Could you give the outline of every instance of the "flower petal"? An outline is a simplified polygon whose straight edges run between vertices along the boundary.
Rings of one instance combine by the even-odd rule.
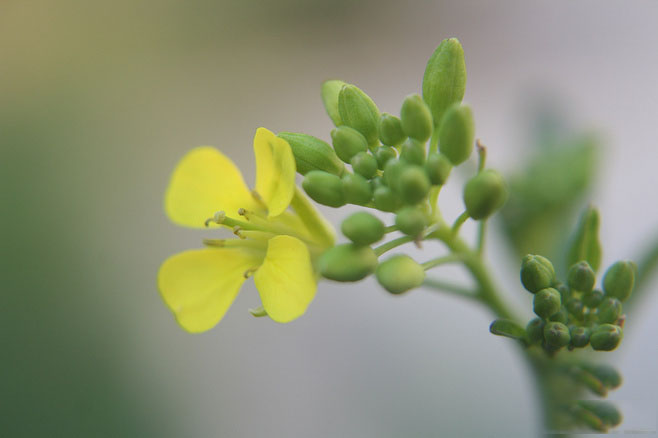
[[[204,221],[213,216],[215,212],[223,210],[230,216],[236,217],[238,208],[253,209],[260,208],[245,183],[239,170],[230,159],[214,148],[210,147],[198,147],[187,153],[178,164],[174,171],[165,195],[165,210],[172,221],[180,225],[199,228],[204,227]]]
[[[202,332],[211,329],[220,321],[234,300],[245,278],[244,272],[258,266],[263,258],[247,250],[228,248],[212,248],[186,251],[168,258],[162,265],[158,274],[158,287],[165,302],[175,315],[178,322],[185,330],[194,333]]]
[[[317,286],[308,249],[302,241],[291,236],[281,235],[269,240],[265,260],[254,276],[255,284],[261,297],[262,303],[269,316],[275,321],[282,323],[288,322],[304,314],[308,306],[315,296]]]
[[[256,191],[267,205],[270,217],[277,216],[287,209],[290,204],[294,193],[296,166],[292,151],[288,143],[265,128],[258,128],[254,140],[254,149],[256,161]]]

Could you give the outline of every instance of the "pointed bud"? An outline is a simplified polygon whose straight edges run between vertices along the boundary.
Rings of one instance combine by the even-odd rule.
[[[526,255],[523,259],[521,269],[521,281],[526,290],[532,293],[536,293],[541,290],[552,286],[555,282],[555,271],[551,262],[547,259],[538,255]]]
[[[303,175],[312,170],[320,170],[340,176],[345,171],[344,166],[330,145],[318,138],[306,134],[287,132],[282,132],[277,135],[288,142],[294,155],[298,172]]]
[[[319,270],[322,276],[328,279],[344,282],[348,282],[359,281],[374,272],[378,262],[377,257],[372,249],[367,246],[357,246],[353,244],[342,244],[331,248],[322,254],[318,263]]]
[[[608,268],[603,278],[603,288],[607,297],[608,296],[617,298],[621,301],[625,301],[629,297],[633,290],[635,278],[635,272],[636,268],[634,263],[629,261],[618,261]]]
[[[496,171],[492,169],[486,169],[469,180],[464,187],[463,200],[470,217],[476,220],[485,219],[502,207],[507,199],[508,191],[505,183],[501,175]]]
[[[413,94],[406,97],[403,102],[400,113],[402,128],[404,132],[407,136],[416,140],[422,143],[426,142],[430,137],[432,133],[433,127],[432,115],[429,108],[418,94]]]
[[[346,202],[349,203],[359,205],[364,205],[370,202],[373,195],[371,186],[368,180],[367,180],[362,176],[358,174],[353,174],[347,173],[342,177],[343,191]]]
[[[423,79],[422,88],[423,98],[430,109],[435,125],[439,123],[446,109],[455,103],[460,103],[464,95],[466,80],[466,68],[462,46],[456,38],[444,39],[431,56],[427,64]]]
[[[425,277],[425,272],[421,265],[419,264],[410,257],[406,255],[395,255],[378,265],[376,272],[376,277],[379,283],[388,291],[393,294],[400,294],[421,285]]]
[[[590,337],[590,330],[586,327],[573,326],[570,328],[571,344],[572,346],[578,348],[582,348],[588,345]]]
[[[357,130],[364,136],[371,147],[378,143],[378,129],[380,114],[377,107],[370,97],[354,85],[347,84],[342,87],[339,94],[338,107],[339,112],[342,123]]]
[[[408,204],[414,204],[424,199],[429,191],[430,187],[430,181],[421,167],[413,165],[409,165],[402,170],[394,186],[402,201]]]
[[[568,275],[568,283],[570,288],[574,290],[586,293],[592,291],[596,278],[596,274],[587,261],[581,261],[571,266]]]
[[[328,114],[335,126],[339,126],[343,124],[340,116],[338,107],[339,97],[339,93],[343,86],[348,85],[344,82],[339,80],[328,80],[322,84],[322,88],[321,93],[324,106]]]
[[[387,113],[383,113],[380,118],[379,125],[379,138],[384,145],[391,146],[395,146],[403,142],[407,138],[402,129],[401,119]]]
[[[397,154],[394,148],[386,146],[380,147],[375,150],[374,154],[378,164],[379,169],[384,169],[387,163],[391,160],[396,158]]]
[[[439,149],[455,166],[460,164],[467,160],[473,151],[474,143],[475,128],[472,113],[470,107],[463,105],[457,105],[448,109],[442,119],[439,129]]]
[[[425,165],[425,170],[432,185],[444,185],[450,174],[452,168],[452,164],[445,155],[438,153],[430,153],[427,158]]]
[[[618,299],[614,298],[605,298],[602,303],[598,306],[597,313],[599,322],[606,323],[616,323],[622,313],[622,303]]]
[[[367,142],[364,136],[358,131],[348,126],[343,125],[332,130],[331,133],[332,142],[337,156],[344,162],[349,163],[353,156],[360,152],[365,152],[368,148]]]
[[[367,179],[371,179],[377,174],[378,166],[376,158],[370,154],[366,152],[359,152],[349,161],[354,171]]]
[[[380,186],[374,190],[373,199],[376,208],[381,211],[390,212],[394,212],[400,207],[401,203],[400,199],[389,187],[385,186]]]
[[[619,344],[623,335],[621,327],[610,324],[601,324],[593,330],[590,339],[590,344],[594,350],[605,351],[610,351],[615,349]]]
[[[303,189],[312,199],[320,204],[336,208],[343,206],[346,202],[341,179],[336,175],[317,170],[312,170],[306,174],[302,184]]]
[[[546,288],[539,291],[534,295],[533,304],[533,311],[540,317],[546,319],[560,310],[561,304],[561,299],[560,294],[555,288]]]
[[[395,220],[395,224],[399,231],[413,237],[419,237],[422,232],[426,227],[428,222],[426,214],[418,208],[410,207],[405,207],[397,212]]]
[[[565,346],[569,344],[570,340],[570,333],[568,328],[565,324],[558,322],[550,322],[545,325],[544,330],[544,337],[545,341],[548,346],[556,348],[560,348]]]
[[[583,303],[591,309],[596,308],[600,305],[604,298],[604,295],[602,291],[598,289],[594,289],[589,293],[583,295]]]
[[[531,344],[537,344],[544,340],[544,336],[543,332],[545,324],[544,320],[540,318],[535,318],[530,320],[526,327],[526,331],[528,336],[528,338]]]
[[[357,212],[347,217],[341,224],[341,230],[344,235],[351,240],[354,244],[362,246],[366,245],[370,245],[380,240],[384,236],[385,230],[384,224],[376,217],[366,212]]]
[[[401,150],[400,159],[408,163],[422,166],[425,161],[425,144],[419,142],[411,138],[410,138],[402,144]]]

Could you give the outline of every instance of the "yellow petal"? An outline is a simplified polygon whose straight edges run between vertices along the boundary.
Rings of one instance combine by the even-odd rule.
[[[165,195],[165,211],[173,222],[184,226],[202,228],[205,220],[213,216],[215,212],[222,210],[226,212],[228,216],[236,217],[238,208],[253,209],[259,208],[246,185],[239,170],[230,159],[217,150],[211,147],[198,147],[187,153],[178,164],[174,171]]]
[[[287,209],[293,197],[295,182],[296,165],[292,151],[288,143],[265,128],[258,128],[254,140],[254,149],[256,161],[256,191],[267,205],[270,217],[277,216]]]
[[[231,248],[212,248],[186,251],[168,258],[162,265],[158,274],[158,287],[165,302],[175,315],[178,322],[185,330],[194,333],[202,332],[211,329],[220,321],[234,300],[245,278],[244,272],[258,266],[262,258],[247,250]]]
[[[314,297],[317,286],[314,276],[309,252],[305,244],[292,236],[280,235],[269,240],[265,260],[254,276],[255,284],[259,292],[263,306],[269,315],[274,321],[282,323],[288,322],[302,315]]]

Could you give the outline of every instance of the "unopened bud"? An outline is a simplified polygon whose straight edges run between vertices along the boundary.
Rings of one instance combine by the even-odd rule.
[[[597,276],[587,261],[580,261],[571,267],[568,274],[568,282],[570,289],[586,293],[592,291]]]
[[[320,170],[340,176],[344,171],[344,166],[330,145],[318,138],[306,134],[287,132],[282,132],[277,135],[288,142],[295,158],[297,171],[303,175],[312,170]]]
[[[618,299],[614,298],[605,298],[602,303],[598,306],[597,313],[599,322],[606,323],[614,323],[618,320],[622,313],[622,303]]]
[[[552,286],[555,282],[555,271],[551,262],[547,259],[538,255],[526,255],[523,259],[521,269],[521,281],[526,290],[534,294],[541,290]]]
[[[636,268],[634,263],[629,261],[618,261],[608,268],[603,278],[603,286],[606,296],[615,297],[621,301],[625,301],[629,297],[633,290],[635,278],[635,272]]]
[[[364,136],[358,131],[348,126],[343,125],[332,130],[331,133],[332,142],[337,156],[344,162],[349,163],[353,156],[360,152],[365,152],[368,148],[367,142]]]
[[[353,128],[360,132],[366,139],[370,147],[375,146],[378,142],[378,129],[380,114],[377,107],[370,97],[357,87],[353,85],[347,84],[342,87],[339,94],[338,107],[340,118],[343,124]]]
[[[566,303],[566,307],[569,313],[574,317],[580,320],[582,320],[584,316],[584,303],[579,299],[574,297],[569,299]]]
[[[346,202],[341,179],[337,176],[323,171],[316,170],[312,170],[305,175],[302,186],[305,191],[312,199],[320,204],[336,208],[343,206]]]
[[[375,157],[370,154],[366,152],[359,152],[350,160],[353,170],[367,179],[371,179],[377,174],[378,166],[377,162]]]
[[[469,180],[464,187],[463,200],[470,217],[476,220],[485,219],[502,207],[507,199],[507,187],[501,175],[496,171],[492,169],[486,169]]]
[[[374,153],[376,159],[378,164],[379,169],[384,169],[387,163],[391,160],[396,158],[396,152],[394,148],[386,146],[384,146],[376,149]]]
[[[359,205],[364,205],[370,202],[373,194],[371,186],[368,180],[366,180],[362,175],[347,173],[342,177],[343,191],[346,202],[349,203]]]
[[[417,237],[420,235],[427,225],[427,218],[425,213],[418,208],[410,207],[405,207],[397,212],[395,220],[395,224],[399,231],[413,237]]]
[[[534,295],[533,304],[533,311],[540,317],[546,319],[560,310],[561,304],[561,299],[560,294],[555,288],[546,288],[539,291]]]
[[[402,170],[394,186],[403,202],[410,204],[414,204],[424,199],[429,191],[430,187],[430,181],[421,167],[413,165],[409,165]]]
[[[545,325],[544,330],[544,337],[546,344],[552,347],[559,348],[563,347],[569,344],[570,340],[570,333],[568,328],[565,324],[558,322],[550,322]]]
[[[610,351],[615,349],[619,344],[623,334],[620,326],[609,324],[601,324],[593,330],[590,339],[590,344],[594,350],[605,351]]]
[[[447,180],[453,167],[451,162],[445,155],[438,153],[430,153],[425,163],[425,170],[432,185],[443,185]]]
[[[380,186],[374,190],[373,199],[376,208],[381,211],[390,212],[394,212],[400,207],[401,203],[400,199],[389,187],[385,186]]]
[[[339,97],[339,93],[343,86],[348,85],[344,82],[339,80],[328,80],[322,84],[322,88],[321,93],[324,106],[328,114],[335,126],[339,126],[343,124],[340,116],[338,107]]]
[[[590,332],[589,328],[585,327],[577,326],[573,326],[570,328],[571,344],[572,346],[578,348],[582,348],[588,345],[590,337]]]
[[[598,289],[594,289],[589,293],[583,295],[583,303],[588,307],[592,309],[598,307],[601,303],[605,297],[602,291]]]
[[[467,160],[473,151],[474,144],[475,128],[472,113],[470,107],[463,105],[455,105],[447,110],[441,122],[439,129],[439,149],[455,166],[460,164]]]
[[[380,118],[379,125],[379,137],[382,143],[383,144],[389,146],[396,146],[406,139],[406,136],[403,131],[400,119],[387,113],[383,113]]]
[[[429,108],[418,94],[414,94],[406,97],[403,102],[400,113],[402,128],[405,134],[409,137],[423,143],[429,139],[432,133],[433,127],[432,115]]]
[[[424,280],[425,276],[425,272],[421,265],[419,264],[409,256],[400,254],[393,256],[387,260],[379,264],[376,270],[376,277],[379,283],[389,292],[393,294],[399,294],[420,286]]]
[[[529,340],[531,344],[537,344],[541,342],[544,338],[543,329],[544,331],[545,321],[540,318],[535,318],[530,320],[526,327],[526,332]]]
[[[399,160],[389,160],[386,164],[383,175],[383,182],[390,187],[394,187],[396,183],[399,179],[399,177],[402,172],[408,165],[408,164]]]
[[[569,323],[569,314],[566,308],[565,307],[561,307],[557,312],[551,315],[548,319],[550,321],[555,322],[559,322],[565,324]]]
[[[425,161],[425,144],[411,138],[410,138],[402,144],[401,150],[400,159],[410,164],[423,165]]]
[[[341,225],[341,230],[344,235],[351,240],[354,244],[363,246],[372,244],[380,240],[384,236],[385,230],[384,224],[377,218],[371,214],[366,212],[358,212],[351,215],[344,220]]]
[[[423,99],[427,103],[433,117],[434,124],[438,125],[446,109],[455,103],[461,102],[465,91],[466,77],[466,69],[463,49],[457,38],[450,38],[442,41],[429,59],[425,71],[422,84]]]
[[[319,270],[322,276],[328,279],[344,282],[351,282],[361,280],[374,272],[378,262],[377,257],[372,249],[368,246],[359,246],[352,244],[342,244],[331,248],[322,254],[318,263]]]

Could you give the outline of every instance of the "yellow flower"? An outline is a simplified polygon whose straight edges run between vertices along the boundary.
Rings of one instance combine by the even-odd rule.
[[[254,140],[254,149],[256,160],[256,182],[254,191],[248,190],[240,172],[233,162],[216,149],[209,147],[200,147],[192,150],[177,164],[165,196],[165,210],[172,221],[183,226],[199,228],[210,225],[219,225],[231,228],[240,239],[207,239],[203,241],[209,248],[186,251],[172,256],[163,263],[158,274],[158,286],[162,297],[182,327],[189,332],[203,332],[215,326],[222,318],[236,297],[243,282],[253,275],[265,311],[275,322],[288,322],[304,314],[316,292],[317,278],[313,268],[313,260],[325,249],[333,245],[334,232],[295,185],[295,160],[288,143],[264,128],[258,128]]]

